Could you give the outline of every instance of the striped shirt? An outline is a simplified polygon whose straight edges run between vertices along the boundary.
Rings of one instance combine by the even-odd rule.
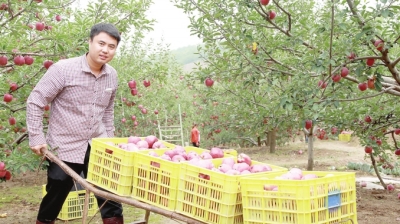
[[[58,147],[56,153],[61,160],[73,163],[83,164],[87,147],[92,138],[103,137],[113,137],[115,128],[113,123],[114,119],[114,100],[118,86],[117,73],[115,69],[109,65],[104,65],[100,73],[97,77],[92,73],[87,61],[85,54],[83,56],[59,61],[51,66],[32,91],[27,101],[27,124],[29,136],[29,146],[34,146],[47,143],[51,149]],[[47,104],[51,104],[48,129],[45,137],[43,130],[43,122],[44,108]]]

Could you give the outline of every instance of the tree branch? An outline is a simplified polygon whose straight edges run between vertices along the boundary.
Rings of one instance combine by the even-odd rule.
[[[360,26],[364,26],[365,25],[365,21],[364,20],[361,16],[356,9],[355,4],[354,6],[354,1],[352,0],[347,0],[348,5],[352,13],[357,19],[357,21]]]

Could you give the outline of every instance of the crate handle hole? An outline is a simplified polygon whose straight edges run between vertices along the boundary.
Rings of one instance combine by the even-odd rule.
[[[210,180],[210,176],[206,174],[201,173],[200,172],[198,177],[202,179],[209,180]]]
[[[107,149],[106,147],[105,152],[109,154],[113,154],[113,150]]]
[[[155,167],[160,168],[160,163],[153,161],[152,162],[151,160],[150,165]]]

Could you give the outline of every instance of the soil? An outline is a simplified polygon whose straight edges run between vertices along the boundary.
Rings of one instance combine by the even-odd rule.
[[[42,194],[42,185],[46,183],[46,174],[44,170],[37,172],[30,172],[14,177],[11,181],[0,183],[0,223],[5,223],[9,224],[14,223],[34,223]],[[360,188],[357,184],[356,194],[357,196],[357,215],[358,223],[363,224],[373,224],[378,223],[383,224],[400,223],[398,189],[400,189],[400,184],[395,185],[395,190],[391,192],[385,190]],[[343,171],[356,172],[356,177],[374,176],[372,174],[359,171],[351,171],[346,169],[346,165],[350,162],[360,162],[370,164],[369,159],[365,159],[365,154],[363,149],[354,138],[349,142],[343,142],[335,140],[316,141],[314,144],[314,170],[325,171],[333,169]],[[281,147],[278,147],[275,154],[269,154],[267,147],[238,148],[237,152],[243,152],[251,156],[255,160],[289,168],[293,167],[306,168],[308,159],[307,150],[307,144],[300,141],[296,141]],[[129,223],[143,218],[143,211],[128,206],[124,206],[124,214],[127,218],[124,222]],[[152,214],[150,223],[181,223],[174,220]],[[90,223],[102,223],[98,213]],[[80,219],[68,222],[69,223],[81,223]],[[344,222],[344,224],[349,224],[352,222]],[[397,177],[391,177],[393,180]],[[57,221],[58,224],[63,221]]]

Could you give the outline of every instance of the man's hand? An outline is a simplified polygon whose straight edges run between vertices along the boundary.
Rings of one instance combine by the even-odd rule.
[[[41,144],[43,145],[39,145],[31,147],[31,150],[37,155],[42,156],[45,151],[47,151],[47,144]]]

